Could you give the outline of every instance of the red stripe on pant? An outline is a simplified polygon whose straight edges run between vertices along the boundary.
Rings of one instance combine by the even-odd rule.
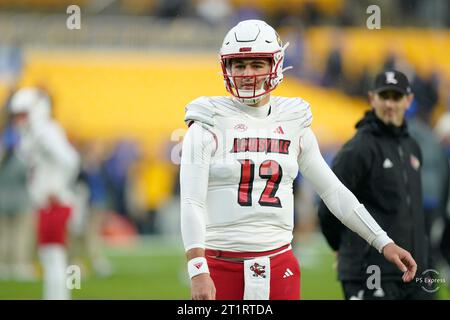
[[[290,250],[269,259],[271,268],[270,291],[269,300],[296,300],[300,299],[300,280],[301,274],[298,262],[291,249]],[[206,256],[211,276],[216,288],[216,300],[242,300],[244,295],[244,262],[227,261]]]
[[[38,245],[53,244],[66,244],[66,236],[67,222],[71,214],[72,208],[68,206],[59,204],[53,204],[48,207],[42,208],[38,212],[38,222],[37,227]]]

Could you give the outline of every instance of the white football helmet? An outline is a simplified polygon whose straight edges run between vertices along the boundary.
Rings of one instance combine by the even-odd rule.
[[[263,21],[259,20],[246,20],[239,23],[228,32],[224,39],[220,52],[220,58],[226,90],[245,104],[255,104],[261,100],[265,95],[276,88],[283,79],[283,71],[290,68],[283,69],[284,53],[289,43],[282,45],[281,40],[278,34],[273,28]],[[271,62],[270,72],[268,74],[249,76],[233,76],[231,73],[231,59],[238,58],[269,58]],[[237,88],[236,83],[236,78],[248,78],[253,77],[253,90],[245,90]],[[257,77],[267,76],[262,88],[256,88]]]
[[[36,128],[39,126],[44,124],[51,119],[51,103],[50,98],[44,91],[34,87],[30,87],[26,88],[23,88],[14,93],[10,100],[9,111],[12,115],[23,113],[27,114],[26,128]]]

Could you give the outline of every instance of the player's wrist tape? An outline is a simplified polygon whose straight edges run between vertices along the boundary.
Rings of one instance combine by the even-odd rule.
[[[208,267],[206,258],[202,257],[197,257],[188,261],[188,270],[189,276],[191,279],[196,276],[203,273],[208,273],[209,275],[209,269]]]

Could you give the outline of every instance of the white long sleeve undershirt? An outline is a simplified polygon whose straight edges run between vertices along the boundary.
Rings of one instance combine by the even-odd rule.
[[[182,237],[186,251],[193,248],[204,248],[206,223],[206,200],[208,187],[209,171],[209,165],[215,142],[212,134],[202,127],[198,123],[194,122],[190,127],[183,141],[180,171],[181,222]]]

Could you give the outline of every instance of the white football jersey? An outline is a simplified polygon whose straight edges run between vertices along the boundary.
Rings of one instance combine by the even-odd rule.
[[[206,224],[205,247],[215,249],[233,251],[259,251],[270,250],[291,242],[293,226],[293,182],[298,173],[298,157],[301,152],[301,138],[305,131],[311,125],[312,115],[307,101],[297,98],[271,97],[268,116],[260,118],[254,117],[239,108],[239,102],[229,97],[202,97],[195,100],[186,107],[186,122],[199,121],[214,137],[215,144],[209,166],[209,178],[206,202]]]

